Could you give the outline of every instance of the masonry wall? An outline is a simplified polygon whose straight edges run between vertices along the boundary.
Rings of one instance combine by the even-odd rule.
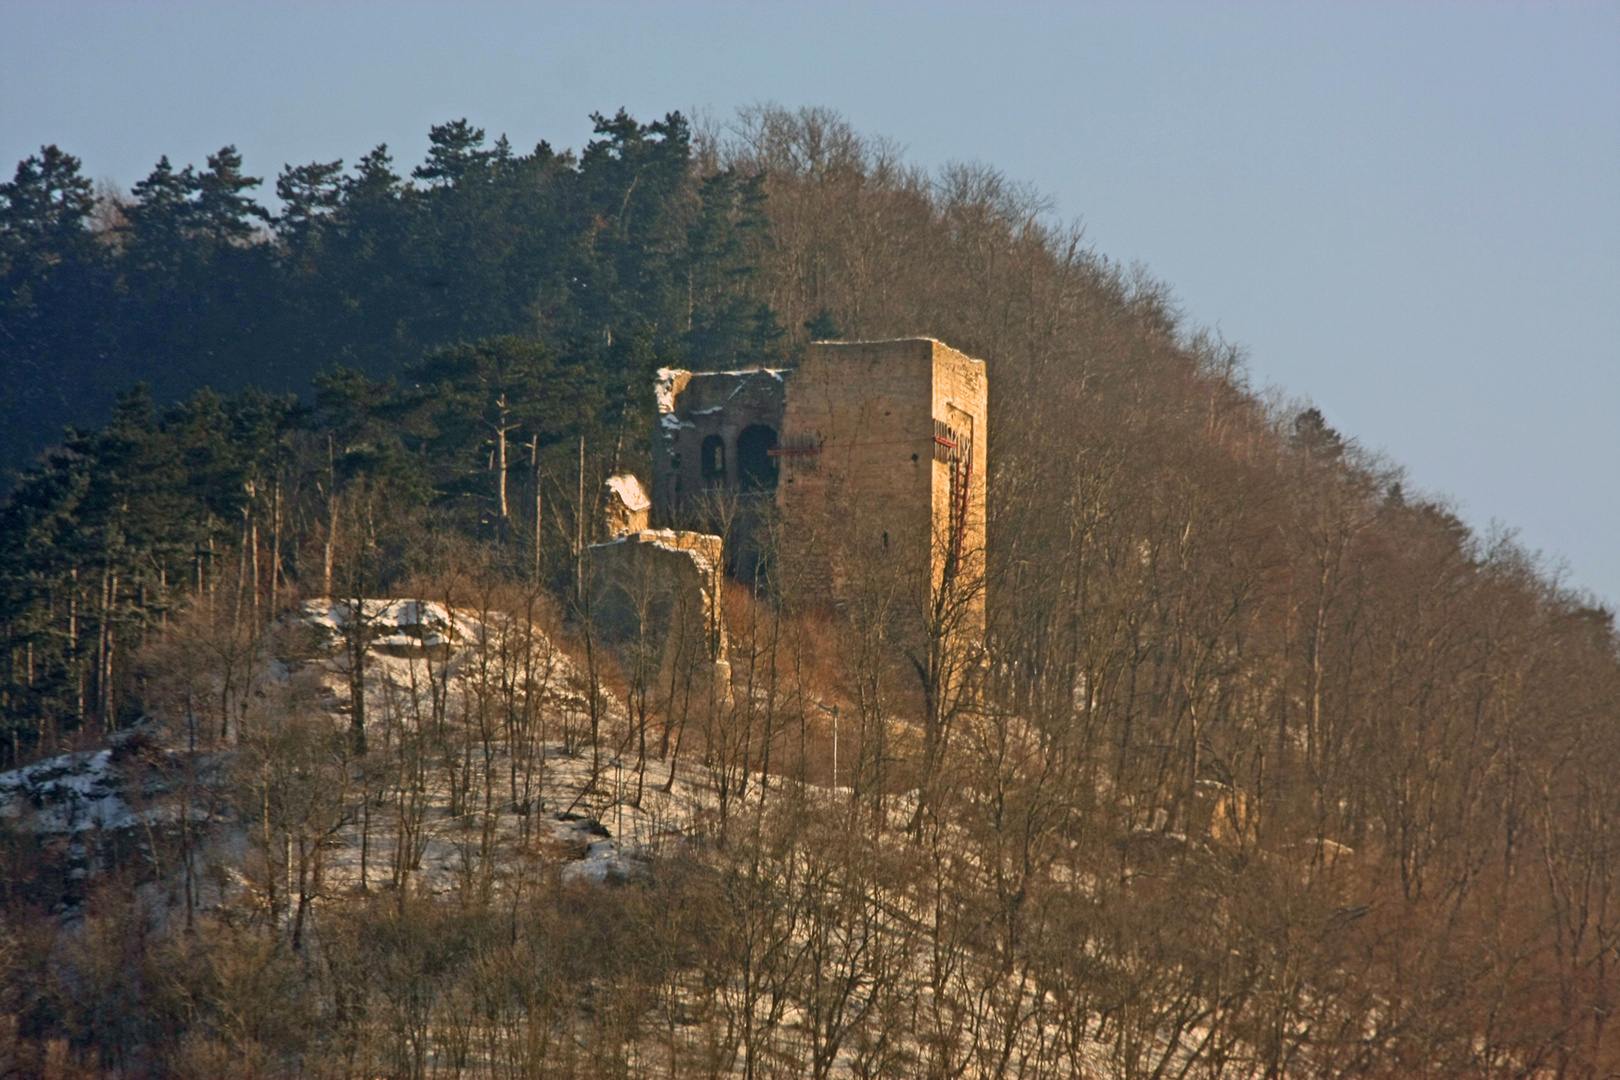
[[[938,584],[948,570],[971,591],[963,626],[982,638],[985,625],[984,582],[987,529],[988,383],[985,363],[934,341],[933,346],[933,415],[945,428],[944,436],[958,445],[947,448],[936,442],[932,495],[933,549],[931,554],[932,580]],[[962,506],[953,507],[953,471],[958,481],[965,480],[966,498]]]
[[[645,530],[587,548],[591,620],[604,641],[625,654],[644,648],[646,658],[656,669],[676,660],[676,651],[693,662],[718,663],[726,660],[726,645],[719,605],[723,561],[722,540],[717,536],[670,530]]]
[[[739,467],[738,445],[749,428],[768,429],[774,444],[782,429],[787,370],[767,369],[707,373],[665,369],[660,371],[656,394],[658,412],[653,451],[653,482],[654,524],[667,527],[685,524],[692,516],[705,512],[704,498],[707,493],[748,494],[748,487]],[[722,453],[720,471],[705,467],[703,449],[717,440]],[[766,458],[773,473],[777,459]]]
[[[984,364],[929,338],[875,342],[812,344],[789,380],[783,420],[782,472],[777,494],[788,553],[803,568],[803,578],[836,602],[844,602],[878,577],[892,583],[921,611],[944,579],[953,549],[962,553],[952,570],[960,576],[982,572],[984,539],[984,459],[986,388]],[[960,546],[952,545],[952,451],[937,439],[960,443],[973,460],[966,476],[968,496]],[[982,602],[974,617],[982,634]]]

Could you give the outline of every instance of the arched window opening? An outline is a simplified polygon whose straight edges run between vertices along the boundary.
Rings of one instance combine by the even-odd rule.
[[[700,461],[700,469],[703,479],[713,481],[723,479],[726,473],[725,446],[723,438],[717,434],[706,437],[701,444]]]
[[[738,437],[736,453],[739,485],[745,490],[755,491],[774,490],[778,481],[778,464],[772,453],[778,446],[778,438],[775,430],[765,425],[756,424],[745,428]]]

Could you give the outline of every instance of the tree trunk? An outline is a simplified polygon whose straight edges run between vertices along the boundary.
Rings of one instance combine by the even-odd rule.
[[[335,486],[335,460],[332,436],[328,435],[329,472],[327,490],[327,506],[328,518],[324,549],[323,594],[329,601],[332,595],[333,549],[335,539],[337,515],[337,503]]]
[[[541,479],[538,457],[538,435],[531,437],[531,456],[534,478],[534,538],[533,542],[534,568],[534,584],[537,589],[541,583],[542,565],[541,557],[542,549],[542,502]]]
[[[497,400],[498,414],[496,428],[496,458],[499,518],[497,532],[499,540],[504,543],[506,538],[509,515],[507,476],[507,399],[503,393]]]
[[[111,731],[113,727],[114,713],[111,679],[113,649],[111,619],[117,584],[117,576],[108,565],[104,573],[100,634],[99,638],[97,680],[100,717],[104,730]]]
[[[579,445],[578,500],[576,510],[576,596],[582,604],[584,595],[583,566],[583,543],[584,537],[585,439],[581,434]]]
[[[280,484],[278,476],[273,485],[271,557],[270,562],[271,578],[269,590],[269,604],[268,611],[269,617],[273,620],[277,614],[279,576],[281,567],[280,540],[281,509],[280,504]]]
[[[260,571],[257,535],[257,525],[256,520],[251,523],[249,531],[251,588],[250,624],[256,634],[260,621]]]
[[[84,700],[85,696],[84,675],[84,667],[79,655],[78,614],[79,588],[79,573],[76,567],[69,572],[72,585],[69,600],[69,647],[74,666],[76,686],[75,714],[78,722],[82,725],[84,718]]]
[[[235,600],[233,612],[233,633],[239,632],[247,570],[247,550],[249,539],[250,513],[245,506],[242,511],[243,519],[242,539],[239,546],[238,569]]]

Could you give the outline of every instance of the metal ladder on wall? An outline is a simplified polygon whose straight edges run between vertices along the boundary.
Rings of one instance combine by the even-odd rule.
[[[944,576],[947,581],[953,578],[960,568],[968,513],[973,460],[973,436],[970,428],[965,439],[959,436],[950,455],[951,475],[949,534],[949,551]]]

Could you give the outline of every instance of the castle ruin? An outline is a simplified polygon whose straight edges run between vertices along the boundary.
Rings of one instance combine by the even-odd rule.
[[[908,338],[884,341],[811,343],[797,368],[705,372],[661,369],[656,389],[657,413],[649,493],[651,525],[677,530],[696,526],[697,534],[725,528],[732,540],[724,562],[733,575],[746,580],[758,572],[766,527],[777,531],[772,544],[780,560],[791,560],[805,593],[843,608],[882,574],[935,614],[954,593],[964,597],[951,632],[982,638],[984,627],[982,580],[985,548],[987,379],[984,364],[930,338]],[[658,545],[696,546],[676,540],[693,532],[665,533]]]

